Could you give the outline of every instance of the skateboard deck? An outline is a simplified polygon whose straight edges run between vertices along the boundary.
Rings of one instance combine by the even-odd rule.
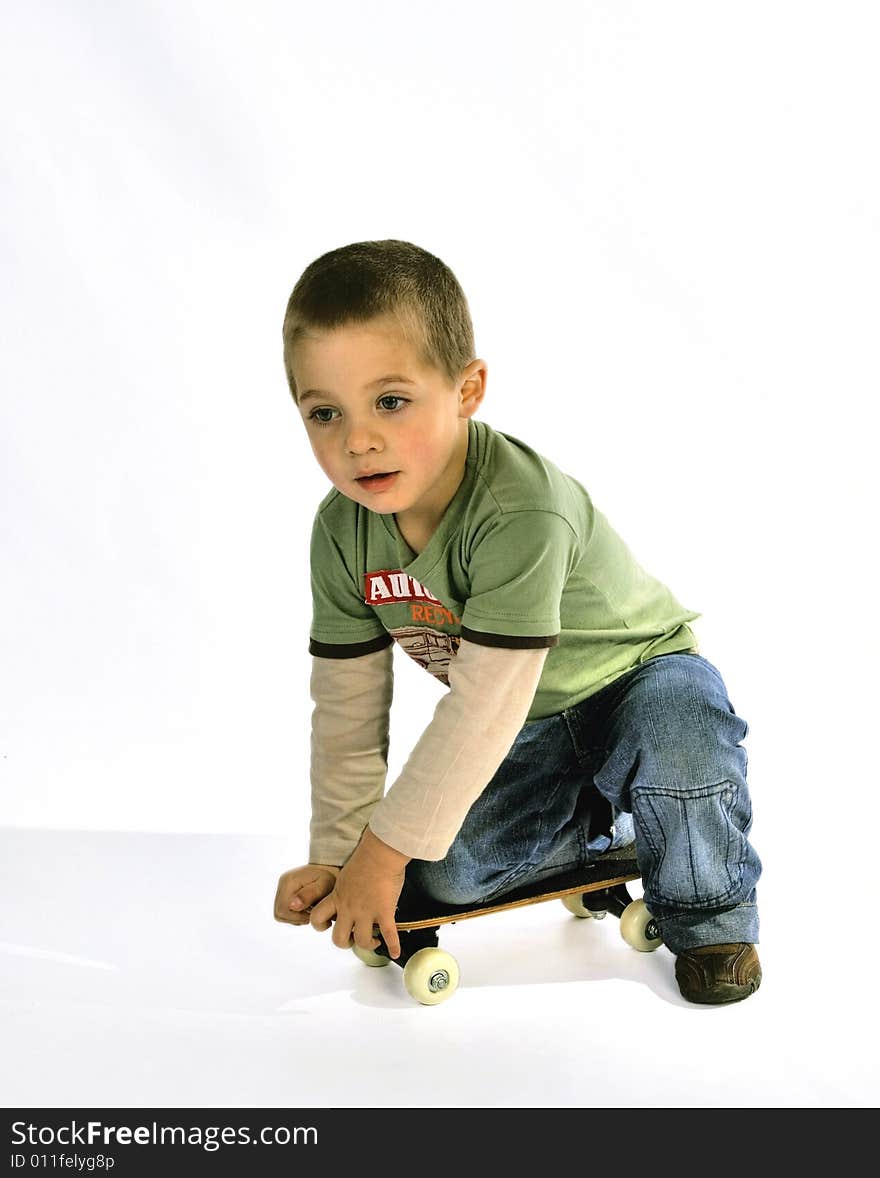
[[[513,889],[491,899],[458,906],[446,904],[404,887],[397,909],[395,923],[399,931],[429,928],[567,896],[584,895],[640,879],[639,869],[631,848],[626,848],[625,854],[613,853],[607,854],[591,864]]]
[[[642,899],[632,900],[625,884],[642,878],[631,846],[602,856],[589,865],[511,890],[485,901],[455,906],[432,899],[405,882],[397,907],[395,923],[398,930],[401,948],[400,957],[392,959],[378,929],[374,931],[380,942],[376,950],[354,949],[356,956],[369,966],[386,966],[393,961],[403,969],[405,987],[410,995],[423,1005],[434,1005],[449,998],[458,987],[460,972],[456,958],[438,946],[439,926],[559,898],[571,914],[580,917],[602,919],[609,911],[620,919],[621,933],[625,941],[638,951],[649,952],[663,944],[659,930]]]

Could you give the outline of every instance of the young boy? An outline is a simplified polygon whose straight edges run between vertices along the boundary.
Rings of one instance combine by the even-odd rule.
[[[719,1004],[748,997],[761,983],[755,886],[762,866],[747,837],[751,822],[744,720],[735,714],[719,671],[699,653],[690,622],[698,618],[640,566],[579,483],[519,440],[474,417],[484,398],[487,367],[476,355],[468,304],[456,278],[440,259],[405,241],[359,242],[327,253],[308,266],[292,291],[283,326],[285,371],[316,459],[334,487],[316,510],[311,542],[313,616],[310,634],[312,719],[310,863],[282,874],[275,898],[275,918],[327,931],[337,947],[377,948],[376,925],[394,958],[400,953],[393,916],[405,875],[430,896],[456,904],[483,899],[589,861],[606,850],[635,842],[646,902],[676,960],[676,979],[685,999]],[[448,688],[397,779],[385,793],[394,642]]]

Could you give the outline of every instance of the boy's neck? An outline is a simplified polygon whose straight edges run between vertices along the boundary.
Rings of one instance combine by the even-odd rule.
[[[396,513],[394,517],[399,531],[410,548],[417,554],[425,548],[439,525],[448,507],[458,490],[464,478],[469,442],[468,424],[466,420],[462,422],[464,428],[453,459],[450,463],[449,470],[450,477],[443,488],[437,501],[424,506],[420,509],[415,508]]]
[[[399,516],[395,515],[398,530],[409,548],[417,555],[423,551],[436,529],[436,525],[428,531],[418,525],[407,522],[402,522]]]

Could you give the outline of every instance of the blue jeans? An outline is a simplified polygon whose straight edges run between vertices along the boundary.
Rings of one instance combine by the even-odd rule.
[[[644,900],[659,925],[666,946],[674,953],[710,943],[759,941],[755,889],[762,863],[747,839],[752,819],[746,775],[748,754],[740,744],[749,727],[733,710],[721,674],[708,660],[697,654],[667,654],[645,661],[584,701],[556,715],[525,723],[490,783],[471,808],[445,857],[437,861],[412,860],[406,877],[421,890],[442,901],[457,904],[492,898],[514,888],[593,861],[606,850],[634,844],[644,887]]]

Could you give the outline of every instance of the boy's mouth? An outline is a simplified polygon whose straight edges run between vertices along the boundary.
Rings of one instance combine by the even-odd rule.
[[[380,491],[390,487],[396,478],[398,471],[392,471],[390,472],[382,472],[364,476],[357,477],[356,480],[360,486],[372,491]]]

